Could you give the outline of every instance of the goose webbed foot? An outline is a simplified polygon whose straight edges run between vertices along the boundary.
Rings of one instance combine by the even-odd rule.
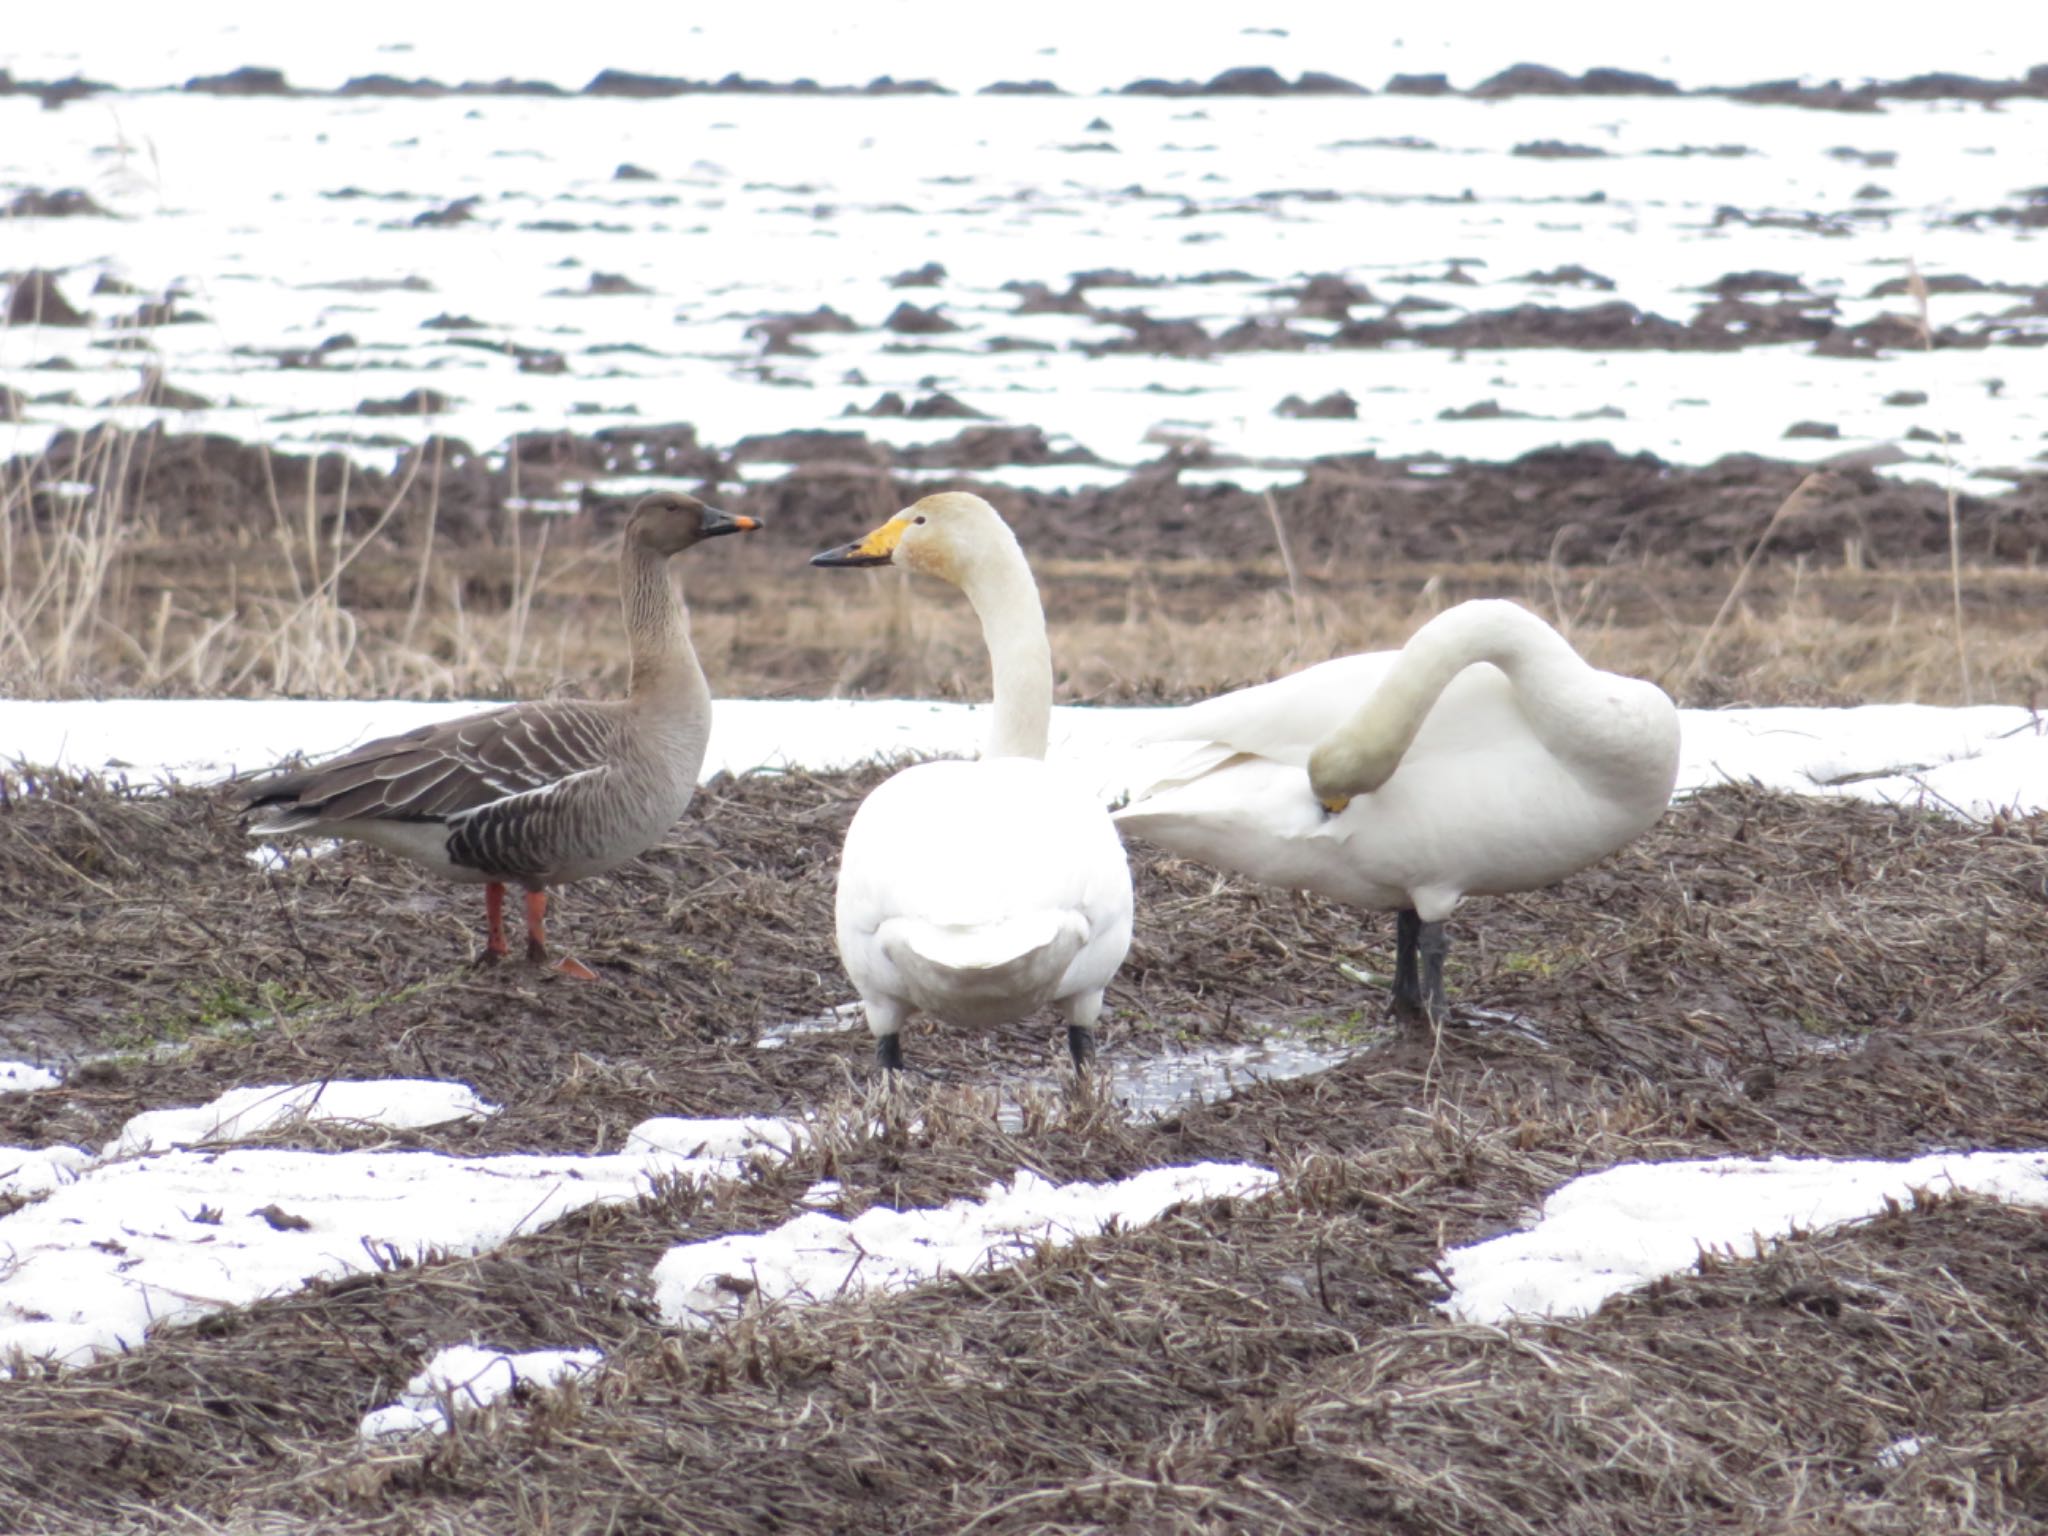
[[[527,892],[525,900],[527,928],[526,957],[530,964],[549,966],[549,954],[545,937],[545,916],[549,896],[544,889]],[[574,957],[565,957],[550,966],[557,973],[578,981],[594,981],[598,979],[594,971]]]
[[[1067,1043],[1077,1074],[1086,1074],[1096,1058],[1096,1044],[1093,1032],[1090,1028],[1080,1025],[1069,1025],[1067,1032]]]

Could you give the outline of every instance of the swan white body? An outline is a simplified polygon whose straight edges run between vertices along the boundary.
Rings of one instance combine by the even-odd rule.
[[[847,833],[837,894],[836,935],[840,954],[877,1036],[894,1033],[913,1012],[972,1028],[1009,1023],[1056,1003],[1072,1026],[1091,1028],[1101,1011],[1103,992],[1129,950],[1133,899],[1127,859],[1114,825],[1097,803],[1029,757],[921,763],[895,774],[867,797]]]
[[[917,1013],[974,1028],[1017,1021],[1050,1004],[1064,1013],[1076,1064],[1086,1059],[1106,988],[1128,952],[1134,919],[1129,863],[1116,827],[1100,803],[1044,764],[1052,694],[1050,655],[1035,584],[1015,537],[990,506],[975,496],[946,493],[923,499],[859,542],[817,557],[815,563],[834,565],[901,563],[960,585],[981,618],[991,657],[994,699],[991,745],[982,760],[921,763],[899,772],[869,794],[849,827],[841,858],[835,922],[838,951],[860,997],[883,1066],[901,1065],[900,1030]]]
[[[1430,620],[1401,651],[1356,655],[1166,713],[1126,765],[1130,799],[1116,817],[1126,830],[1174,852],[1281,887],[1306,889],[1366,910],[1410,910],[1425,924],[1441,922],[1466,896],[1545,888],[1617,850],[1651,826],[1667,807],[1679,767],[1679,717],[1669,697],[1654,684],[1592,668],[1543,620],[1510,602],[1489,600],[1463,603]]]

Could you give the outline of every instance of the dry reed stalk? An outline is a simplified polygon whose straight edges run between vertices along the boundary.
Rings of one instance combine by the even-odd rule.
[[[1940,431],[1944,468],[1944,481],[1949,549],[1953,626],[1958,674],[1965,704],[1974,703],[1970,666],[1965,638],[1961,593],[1959,512],[1951,434],[1945,425]],[[1928,289],[1915,260],[1908,259],[1908,289],[1914,301],[1924,352],[1931,355],[1934,348]]]
[[[355,622],[338,600],[338,588],[342,575],[374,542],[404,502],[418,475],[419,461],[416,455],[375,520],[352,544],[345,545],[345,516],[336,515],[326,571],[320,570],[320,544],[314,500],[317,475],[309,474],[302,535],[307,559],[306,580],[300,581],[297,552],[288,533],[285,515],[271,482],[272,509],[298,600],[257,647],[230,684],[230,690],[241,688],[267,657],[272,663],[274,688],[281,691],[322,691],[322,678],[346,688],[346,658],[354,652]],[[267,447],[262,457],[268,474],[270,456]]]
[[[54,527],[44,528],[33,514],[34,471],[8,492],[0,511],[5,513],[4,574],[6,602],[0,604],[0,656],[9,660],[10,670],[39,687],[70,683],[83,663],[86,638],[106,625],[103,616],[119,554],[132,530],[123,492],[134,447],[132,434],[104,434],[94,446],[94,461],[85,467],[98,490],[89,497],[64,497]],[[24,571],[28,580],[25,593],[16,584]],[[20,540],[14,532],[17,520],[23,526]]]
[[[1807,503],[1830,486],[1833,477],[1825,469],[1807,473],[1777,508],[1750,551],[1713,618],[1698,643],[1683,676],[1685,683],[1695,679],[1723,624],[1741,596],[1762,553],[1780,524],[1803,509]]]
[[[1305,645],[1299,572],[1275,498],[1269,489],[1262,494],[1264,508],[1272,525],[1287,581],[1294,636],[1294,658],[1300,657]]]
[[[413,588],[412,600],[401,639],[401,645],[410,649],[414,634],[423,612],[426,592],[432,566],[438,517],[438,503],[444,452],[444,439],[437,433],[433,438],[433,458],[429,481],[428,504],[424,528],[422,532],[419,564]]]

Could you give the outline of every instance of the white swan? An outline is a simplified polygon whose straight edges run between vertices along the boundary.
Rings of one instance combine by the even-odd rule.
[[[1667,807],[1678,770],[1679,730],[1675,705],[1656,684],[1594,669],[1546,622],[1510,601],[1463,602],[1428,621],[1399,651],[1362,654],[1327,662],[1284,678],[1170,711],[1142,734],[1127,805],[1116,816],[1126,830],[1171,851],[1281,887],[1306,889],[1354,906],[1399,912],[1394,1013],[1406,1021],[1431,1021],[1444,1016],[1442,920],[1467,896],[1544,888],[1615,851],[1651,826]]]
[[[992,666],[993,716],[989,746],[980,761],[932,761],[899,771],[868,795],[847,831],[837,889],[836,938],[843,964],[861,997],[882,1068],[901,1068],[901,1026],[917,1012],[969,1027],[1007,1023],[1055,1003],[1068,1019],[1068,1045],[1078,1069],[1091,1054],[1105,989],[1128,952],[1134,899],[1128,860],[1110,814],[1079,786],[1056,777],[1045,765],[1052,697],[1051,658],[1038,591],[1011,529],[983,499],[963,492],[927,496],[854,543],[815,556],[812,564],[835,567],[898,564],[948,581],[962,589],[981,620]]]

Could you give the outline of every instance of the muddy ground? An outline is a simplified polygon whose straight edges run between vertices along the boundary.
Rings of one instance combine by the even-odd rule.
[[[2016,1531],[2048,1522],[2047,1221],[1974,1201],[1931,1201],[1743,1263],[1721,1257],[1582,1320],[1509,1333],[1445,1323],[1431,1266],[1442,1248],[1500,1231],[1558,1181],[1623,1159],[1768,1152],[1888,1154],[2048,1143],[2048,825],[1968,826],[1918,813],[1721,789],[1681,805],[1634,847],[1547,894],[1470,903],[1453,923],[1455,995],[1517,1016],[1526,1030],[1452,1026],[1436,1041],[1385,1034],[1382,995],[1335,968],[1387,969],[1389,922],[1243,884],[1135,846],[1140,927],[1103,1036],[1110,1060],[1297,1023],[1359,1047],[1335,1069],[1134,1125],[1101,1092],[1049,1092],[1011,1133],[995,1124],[993,1085],[1025,1074],[1060,1082],[1056,1028],[917,1033],[908,1052],[933,1072],[893,1107],[871,1097],[866,1032],[802,1035],[760,1051],[761,1031],[847,999],[828,936],[834,852],[870,774],[717,781],[661,850],[560,898],[556,936],[601,976],[582,986],[516,964],[477,970],[477,900],[361,849],[260,872],[218,792],[135,795],[88,783],[12,781],[0,817],[0,886],[38,893],[0,931],[0,969],[13,981],[0,1053],[89,1057],[61,1088],[0,1099],[0,1144],[97,1143],[137,1109],[198,1102],[233,1084],[399,1074],[463,1078],[505,1110],[487,1122],[397,1140],[447,1150],[610,1149],[645,1115],[839,1108],[838,1132],[737,1187],[582,1213],[486,1257],[422,1262],[223,1315],[83,1372],[0,1384],[0,1503],[11,1531],[1209,1531]],[[1102,1177],[1206,1157],[1255,1159],[1282,1172],[1275,1198],[1203,1205],[991,1275],[680,1336],[653,1315],[647,1271],[672,1241],[774,1224],[820,1176],[843,1181],[842,1210],[940,1201],[1027,1166],[1055,1178]],[[440,1442],[365,1449],[355,1430],[437,1347],[476,1338],[503,1348],[599,1346],[610,1366],[595,1382],[492,1409]]]
[[[606,491],[607,477],[659,474],[697,483],[729,508],[762,518],[793,542],[822,548],[864,518],[886,515],[934,486],[895,472],[910,466],[953,470],[939,485],[980,490],[1013,521],[1034,560],[1233,561],[1272,550],[1275,530],[1265,494],[1230,483],[1183,482],[1184,470],[1232,467],[1199,450],[1174,450],[1106,486],[1068,491],[1027,490],[975,472],[1055,461],[1037,427],[971,427],[942,445],[897,451],[856,429],[750,437],[723,451],[700,444],[688,423],[642,429],[532,434],[485,453],[454,439],[432,439],[387,474],[218,436],[109,429],[60,434],[45,453],[0,464],[0,487],[23,496],[40,523],[63,521],[59,484],[103,486],[112,515],[149,539],[205,539],[217,550],[275,543],[280,517],[386,546],[511,544],[513,507],[543,499],[583,508],[570,533],[618,526],[632,495]],[[1553,562],[1567,567],[1649,563],[1722,569],[1738,563],[1783,501],[1815,467],[1827,472],[1796,520],[1774,532],[1771,557],[1838,567],[1851,544],[1871,567],[1931,568],[1949,561],[1948,505],[1938,486],[1889,480],[1871,466],[1892,458],[1868,451],[1822,467],[1745,454],[1690,468],[1590,440],[1499,462],[1361,453],[1301,460],[1299,481],[1277,485],[1270,498],[1296,555],[1306,566],[1365,570],[1384,562]],[[2015,471],[2012,495],[1959,497],[1960,556],[1974,566],[2048,562],[2048,476]],[[782,475],[740,484],[740,465],[788,464]]]

